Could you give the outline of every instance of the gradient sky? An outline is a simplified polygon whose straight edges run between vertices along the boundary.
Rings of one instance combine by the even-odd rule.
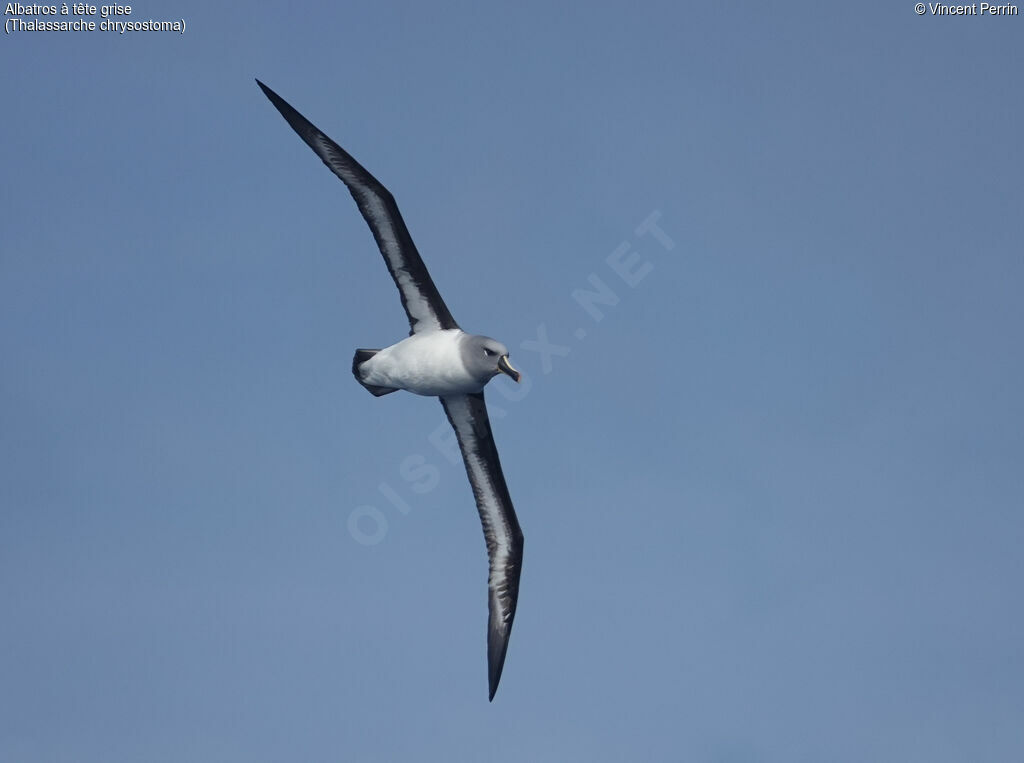
[[[0,195],[0,761],[194,761],[1018,761],[1024,759],[1024,401],[1024,214],[1021,83],[1024,18],[918,17],[911,2],[867,4],[502,3],[239,4],[168,2],[135,6],[132,19],[185,18],[186,33],[14,33],[0,41],[3,171]],[[374,400],[350,376],[352,349],[392,344],[408,331],[395,289],[353,200],[258,91],[258,76],[358,158],[391,189],[447,303],[463,328],[504,340],[527,383],[494,382],[488,393],[498,445],[526,539],[519,610],[497,699],[486,702],[486,550],[463,466],[447,461],[442,407],[407,393]],[[593,289],[592,275],[616,295],[594,318],[571,294]],[[642,280],[629,286],[608,260],[626,257]],[[428,481],[404,480],[402,463],[430,466]],[[388,523],[350,522],[369,505]],[[539,335],[560,349],[551,357],[535,351]],[[663,236],[637,230],[653,213]]]

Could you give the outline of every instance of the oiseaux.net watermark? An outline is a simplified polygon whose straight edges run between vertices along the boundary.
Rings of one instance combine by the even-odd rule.
[[[357,506],[350,511],[347,526],[352,539],[362,546],[375,546],[384,540],[394,519],[411,514],[413,497],[427,495],[440,485],[442,474],[438,461],[463,471],[462,458],[455,434],[446,418],[439,416],[439,422],[422,440],[421,451],[411,453],[396,463],[398,481],[380,481],[377,488],[387,510],[368,503]],[[578,341],[585,339],[591,330],[606,317],[606,310],[620,305],[622,288],[635,289],[654,271],[656,254],[674,250],[675,242],[661,225],[661,210],[654,210],[634,228],[632,236],[622,241],[605,257],[600,272],[591,272],[585,276],[586,285],[571,289],[570,297],[586,316],[592,326],[575,328],[570,334]],[[542,375],[550,375],[555,367],[554,359],[568,357],[572,351],[572,345],[557,344],[551,340],[546,322],[536,326],[535,338],[525,339],[519,345],[520,349],[534,354]],[[533,388],[533,378],[523,371],[519,386],[495,385],[491,387],[508,403],[518,403],[527,397]],[[495,405],[493,394],[488,401],[489,416],[502,419],[508,411],[499,404]]]

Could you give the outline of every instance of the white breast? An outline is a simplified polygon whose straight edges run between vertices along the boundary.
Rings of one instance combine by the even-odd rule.
[[[466,335],[459,328],[415,334],[381,351],[361,365],[364,380],[371,384],[402,389],[424,396],[440,396],[480,391],[484,386],[466,371],[460,352],[460,343]]]

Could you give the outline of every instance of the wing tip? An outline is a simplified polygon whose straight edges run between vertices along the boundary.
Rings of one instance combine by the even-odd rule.
[[[494,700],[501,678],[506,658],[510,632],[510,628],[502,633],[490,632],[488,640],[488,668],[489,690],[489,702]]]
[[[299,113],[274,91],[257,78],[256,82],[264,94],[285,118],[290,122],[289,112]]]
[[[495,671],[493,668],[489,671],[489,702],[493,702],[495,696],[497,691],[501,676],[504,659],[503,658]]]

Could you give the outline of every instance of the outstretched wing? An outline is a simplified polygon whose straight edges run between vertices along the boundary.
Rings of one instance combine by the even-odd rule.
[[[347,186],[371,230],[400,293],[402,302],[408,316],[412,334],[426,331],[458,328],[429,274],[402,218],[396,203],[390,192],[351,156],[263,83],[256,80],[261,89],[290,125],[321,159]]]
[[[481,519],[489,557],[489,603],[488,648],[489,699],[493,700],[501,675],[516,609],[523,552],[523,536],[508,491],[491,431],[483,392],[440,398],[448,418],[456,433]]]

